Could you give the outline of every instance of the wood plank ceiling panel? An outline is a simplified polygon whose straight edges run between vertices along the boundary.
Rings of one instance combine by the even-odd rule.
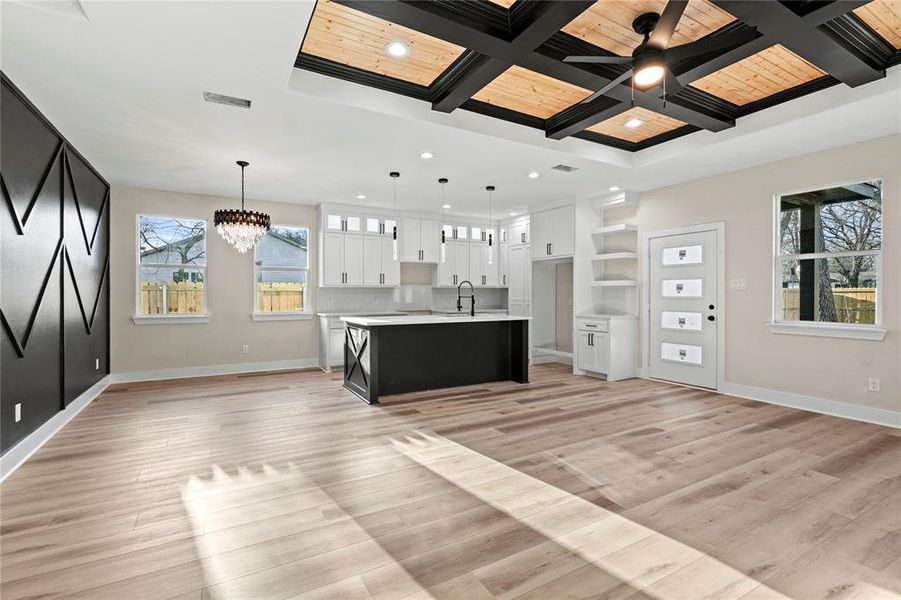
[[[901,49],[901,0],[874,0],[868,4],[852,11],[896,49]]]
[[[477,93],[473,98],[497,106],[545,119],[589,96],[591,91],[554,79],[518,66],[513,66]]]
[[[328,0],[319,0],[303,43],[302,52],[372,72],[425,86],[429,85],[463,52],[464,48],[334,3]],[[398,40],[409,46],[410,50],[407,56],[397,59],[386,54],[385,45]]]
[[[641,43],[644,37],[632,30],[632,21],[641,14],[649,12],[661,13],[666,5],[667,0],[604,0],[596,3],[564,28],[563,31],[594,45],[623,56],[631,55],[633,50]],[[694,41],[714,31],[735,20],[733,16],[705,0],[691,0],[688,5],[675,31],[670,46],[675,46]]]
[[[740,106],[772,95],[826,75],[825,72],[780,45],[775,45],[767,49],[698,80],[690,84],[694,87]]]
[[[613,137],[635,143],[640,142],[686,125],[685,122],[639,107],[635,107],[616,116],[588,128],[589,131]],[[632,119],[639,119],[644,123],[636,128],[625,128],[625,123]]]
[[[503,7],[504,8],[508,9],[518,0],[488,0],[491,2],[498,5]]]

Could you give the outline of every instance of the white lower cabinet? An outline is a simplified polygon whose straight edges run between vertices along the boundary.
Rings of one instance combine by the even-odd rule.
[[[577,338],[575,364],[577,368],[588,373],[604,375],[608,381],[630,378],[635,376],[636,357],[637,317],[623,315],[597,316],[582,316],[577,319]]]
[[[606,374],[609,369],[609,335],[605,333],[599,333],[587,331],[579,331],[578,336],[578,353],[577,366],[581,369],[592,372]]]

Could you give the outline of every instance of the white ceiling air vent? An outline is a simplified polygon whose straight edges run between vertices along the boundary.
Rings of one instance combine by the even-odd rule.
[[[221,104],[234,107],[248,109],[251,107],[251,100],[234,97],[231,96],[204,91],[203,94],[204,100],[208,102]]]
[[[564,164],[559,164],[552,167],[552,170],[555,170],[567,173],[571,173],[579,169],[576,167]]]

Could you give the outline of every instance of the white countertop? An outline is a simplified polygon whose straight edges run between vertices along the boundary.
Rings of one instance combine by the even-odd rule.
[[[637,319],[636,315],[615,314],[595,313],[590,314],[577,314],[575,318],[591,318],[614,319]]]
[[[460,316],[427,315],[407,316],[368,317],[360,316],[345,316],[340,319],[347,323],[365,326],[405,325],[426,324],[461,323],[483,322],[514,321],[532,320],[530,317],[511,316],[500,314],[492,314],[488,313],[472,317],[467,314]]]
[[[328,318],[347,316],[402,316],[408,314],[404,312],[394,311],[366,312],[364,311],[344,311],[342,312],[318,312],[316,316]]]
[[[496,314],[507,313],[509,309],[491,308],[480,308],[476,307],[476,314]],[[449,314],[456,314],[460,312],[455,309],[448,309],[446,310],[431,310],[432,314],[438,314],[442,315]],[[467,313],[467,310],[464,310],[463,313]]]

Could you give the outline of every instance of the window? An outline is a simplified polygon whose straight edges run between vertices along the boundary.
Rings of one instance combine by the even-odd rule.
[[[297,315],[309,312],[310,306],[307,290],[309,263],[308,248],[309,232],[308,228],[273,225],[265,237],[256,244],[254,260],[254,316],[283,316]]]
[[[139,215],[137,221],[137,243],[138,247],[136,317],[186,317],[206,315],[206,221],[194,219]]]
[[[879,294],[881,279],[882,245],[882,180],[870,180],[862,182],[806,192],[788,194],[777,197],[777,213],[776,232],[778,242],[775,271],[774,321],[778,324],[822,325],[827,327],[873,329],[881,325]]]

